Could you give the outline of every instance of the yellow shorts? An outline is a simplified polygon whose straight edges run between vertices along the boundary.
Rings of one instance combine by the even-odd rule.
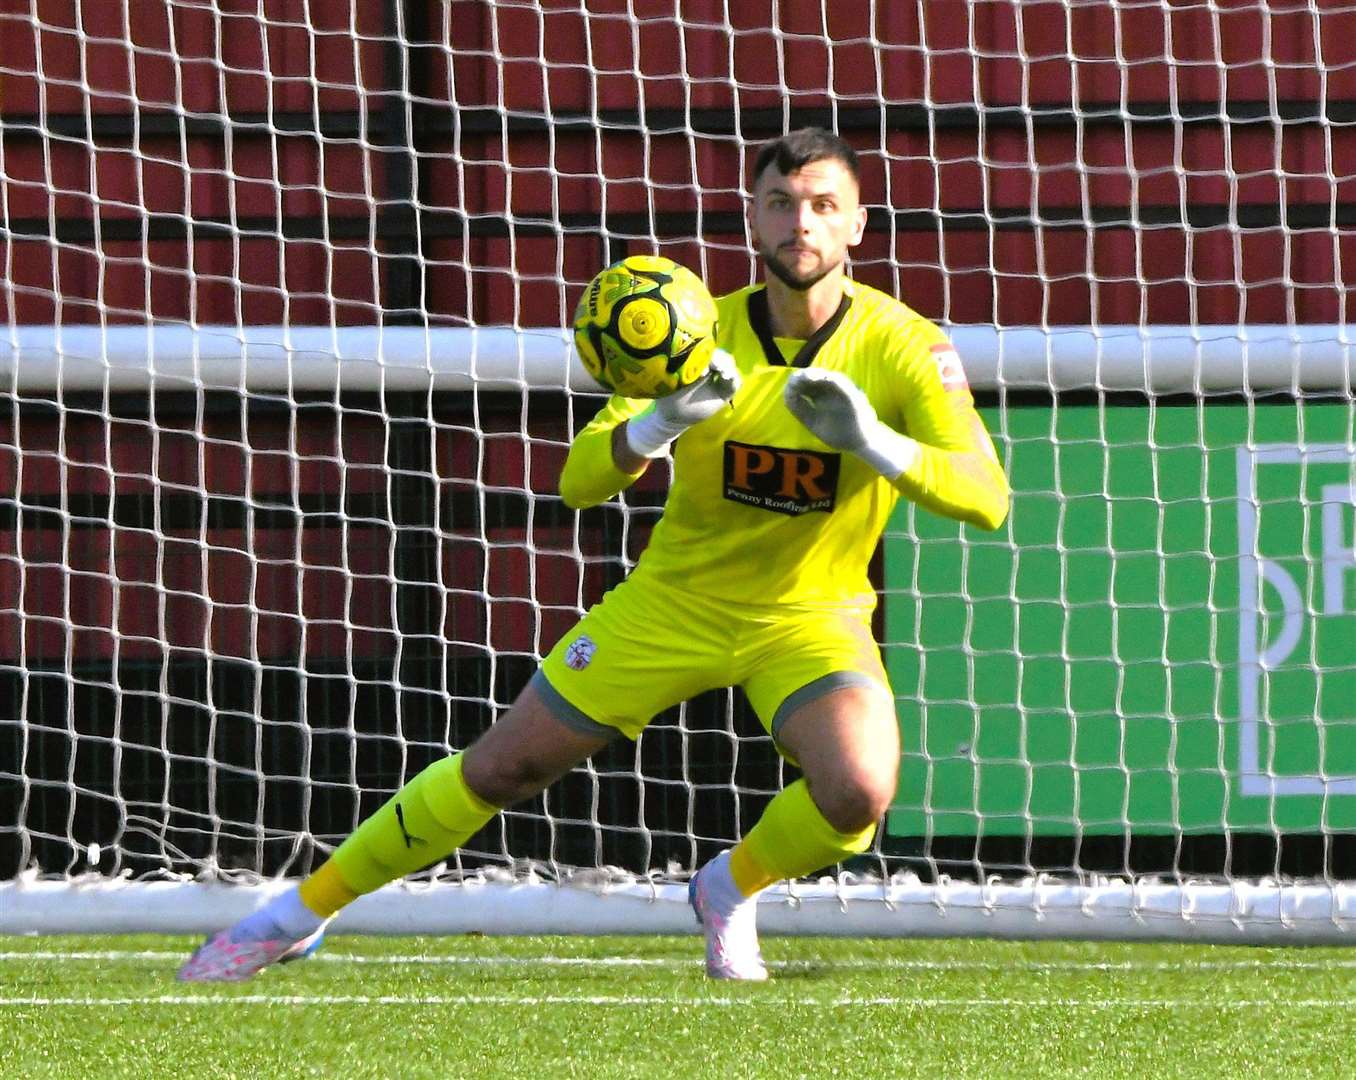
[[[586,733],[605,735],[617,730],[633,740],[656,714],[707,689],[742,686],[764,727],[776,738],[781,723],[797,706],[842,686],[865,685],[891,691],[871,630],[869,610],[812,610],[771,606],[752,608],[725,604],[660,584],[652,580],[626,581],[609,592],[552,648],[532,682],[565,724]]]

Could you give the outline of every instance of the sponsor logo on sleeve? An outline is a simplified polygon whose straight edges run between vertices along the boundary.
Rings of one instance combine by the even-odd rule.
[[[937,365],[943,388],[948,391],[968,390],[968,382],[959,355],[950,343],[939,343],[931,346],[930,351]]]
[[[831,512],[834,508],[842,455],[836,453],[746,444],[727,440],[724,445],[724,498],[753,507],[794,516],[810,512]]]

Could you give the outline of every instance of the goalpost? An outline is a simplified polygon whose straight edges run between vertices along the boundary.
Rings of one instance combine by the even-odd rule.
[[[1356,12],[1309,4],[1184,5],[995,0],[746,5],[727,0],[499,0],[51,5],[37,1],[0,10],[0,240],[7,325],[0,335],[0,932],[203,931],[230,921],[308,869],[407,778],[493,723],[561,632],[634,564],[663,501],[663,468],[607,507],[572,514],[553,487],[571,435],[602,404],[561,332],[582,286],[603,263],[642,250],[679,258],[721,292],[755,279],[741,212],[747,166],[761,141],[806,122],[833,125],[861,152],[869,226],[852,274],[897,295],[951,331],[1015,489],[1010,523],[991,536],[900,507],[876,561],[880,634],[906,744],[899,793],[868,856],[768,892],[758,915],[764,932],[1345,942],[1356,917],[1356,363],[1346,322],[1356,67],[1345,59]],[[686,876],[743,832],[790,774],[736,691],[689,701],[486,828],[443,866],[354,903],[335,926],[351,932],[690,932]]]

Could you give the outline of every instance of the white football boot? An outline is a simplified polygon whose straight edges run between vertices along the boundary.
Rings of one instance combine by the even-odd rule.
[[[766,981],[770,977],[761,955],[756,928],[756,900],[740,896],[729,875],[729,852],[723,852],[697,872],[689,881],[689,901],[705,933],[707,975],[713,978],[746,981]],[[717,876],[727,880],[712,883]]]

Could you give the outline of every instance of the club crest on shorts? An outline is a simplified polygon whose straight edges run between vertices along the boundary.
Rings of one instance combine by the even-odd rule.
[[[593,658],[597,648],[596,643],[586,635],[581,635],[567,646],[564,656],[566,666],[577,671],[585,669],[590,663]]]

